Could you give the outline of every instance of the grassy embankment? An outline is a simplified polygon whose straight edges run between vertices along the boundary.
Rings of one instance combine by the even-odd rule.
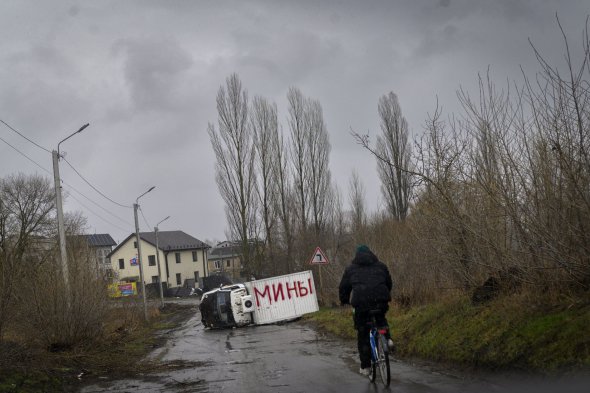
[[[156,309],[150,310],[150,322],[147,324],[142,322],[141,313],[136,312],[132,313],[120,307],[114,307],[105,322],[104,335],[98,342],[88,346],[75,348],[57,352],[51,352],[44,349],[23,345],[21,354],[15,358],[11,366],[0,369],[0,392],[52,392],[75,391],[82,385],[102,379],[113,379],[131,377],[160,370],[190,366],[186,364],[166,363],[144,360],[145,356],[156,347],[162,344],[164,340],[160,332],[174,328],[194,314],[194,306],[185,306],[168,304],[161,311]]]
[[[473,306],[466,297],[403,310],[393,307],[387,315],[399,357],[415,357],[476,368],[522,370],[549,374],[576,371],[590,371],[590,301],[550,306],[540,301],[532,302],[523,295],[497,299],[485,305]],[[322,329],[345,338],[354,338],[356,333],[352,326],[351,309],[326,309],[305,318],[315,323]]]

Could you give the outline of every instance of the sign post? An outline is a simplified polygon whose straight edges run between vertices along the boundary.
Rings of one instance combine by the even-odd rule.
[[[320,288],[320,299],[323,304],[324,296],[323,285],[321,269],[321,265],[326,265],[330,263],[324,252],[323,252],[319,246],[317,246],[313,254],[309,263],[312,265],[318,265],[318,272]]]

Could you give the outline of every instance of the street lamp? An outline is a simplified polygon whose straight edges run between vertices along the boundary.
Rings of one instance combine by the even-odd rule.
[[[138,200],[143,196],[153,190],[156,186],[152,186],[151,188],[136,198],[136,201],[133,206],[134,208],[134,214],[136,235],[137,251],[138,254],[137,261],[139,267],[141,284],[142,288],[142,293],[144,313],[144,317],[146,321],[148,320],[147,305],[145,289],[145,283],[144,279],[142,263],[141,254],[141,243],[139,233],[139,229],[138,216],[137,212],[139,207]]]
[[[78,130],[62,140],[58,143],[57,150],[52,151],[53,168],[55,193],[58,224],[58,231],[60,246],[60,251],[62,270],[66,291],[69,292],[69,271],[68,266],[66,245],[65,230],[63,214],[62,196],[61,189],[59,169],[60,148],[60,144],[76,134],[81,132],[90,125],[87,123],[78,129]],[[68,293],[66,297],[68,305],[70,301]]]
[[[165,221],[171,217],[167,215],[167,217],[157,223],[154,229],[155,234],[156,250],[157,265],[158,271],[158,277],[160,294],[161,302],[161,307],[164,307],[164,302],[163,291],[162,280],[160,263],[159,254],[158,232],[158,228],[159,224]]]

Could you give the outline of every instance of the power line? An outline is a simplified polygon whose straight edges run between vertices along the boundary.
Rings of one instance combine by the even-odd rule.
[[[76,192],[80,195],[112,216],[118,219],[128,225],[132,225],[126,221],[109,211],[85,195],[74,187],[62,180],[60,180],[72,190]],[[47,169],[32,159],[24,153],[5,140],[0,136],[0,140],[9,146],[24,157],[33,163],[42,170],[52,176],[52,173]],[[123,230],[128,231],[128,229],[124,229],[106,220],[85,205],[80,202],[77,198],[70,194],[73,199],[77,201],[90,212],[104,221],[118,228]]]
[[[146,225],[147,225],[148,231],[150,231],[151,226],[149,224],[146,218],[145,217],[142,209],[140,205],[139,208],[139,209]]]
[[[22,137],[39,148],[49,153],[51,153],[51,151],[41,146],[27,137],[17,130],[4,121],[5,120],[0,119],[0,122],[4,124],[7,127]]]
[[[52,152],[36,143],[28,138],[17,130],[1,119],[0,118],[0,122],[1,122],[6,126],[31,143],[40,148],[51,154]],[[52,175],[52,173],[33,160],[8,142],[0,137],[0,141],[1,140],[29,160],[49,174]],[[76,173],[96,191],[101,195],[106,198],[110,200],[110,199],[93,186],[64,158],[66,157],[61,157]],[[129,208],[130,206],[121,205],[111,200],[114,203],[120,205],[120,206]]]
[[[90,202],[104,211],[108,214],[117,219],[123,223],[127,225],[134,226],[131,223],[121,218],[115,214],[105,208],[75,188],[64,181],[62,180],[64,184],[66,184],[71,190],[76,192]]]
[[[132,206],[126,205],[121,204],[113,200],[100,191],[81,175],[79,171],[74,168],[72,164],[64,157],[62,157],[64,161],[68,164],[72,170],[93,189],[102,196],[106,199],[115,204],[121,207],[130,208],[132,208]]]
[[[83,207],[88,210],[88,211],[108,224],[126,232],[134,232],[127,229],[123,228],[107,220],[95,212],[87,206],[82,203],[79,199],[70,194],[70,197],[76,201]]]
[[[65,158],[66,157],[61,157],[81,178],[97,192],[104,197],[113,203],[118,205],[122,207],[130,208],[132,206],[124,205],[120,204],[116,202],[109,198],[97,189],[84,178]],[[0,122],[26,140],[43,150],[51,154],[51,151],[41,146],[27,137],[10,125],[0,118]],[[6,141],[4,139],[0,138],[4,142],[21,154],[34,163],[42,169],[48,173],[51,174],[49,171],[42,167],[37,163]],[[81,192],[80,194],[84,196]]]
[[[38,163],[29,157],[18,149],[2,138],[0,136],[0,140],[1,140],[16,151],[23,156],[33,163],[41,169],[51,175],[53,174]]]
[[[118,206],[127,208],[131,208],[132,206],[120,204],[107,196],[90,183],[76,168],[63,157],[61,157],[76,174],[90,186],[93,190],[106,199]],[[87,196],[68,183],[61,179],[62,183],[67,186],[70,190],[74,191],[84,198],[110,215],[127,225],[132,225],[108,210]],[[89,212],[108,224],[126,232],[133,232],[107,220],[79,200],[70,193],[70,196]],[[0,136],[0,140],[45,172],[51,176],[52,172],[47,169]],[[51,154],[51,151],[39,145],[12,127],[7,123],[0,119],[0,122],[26,140],[43,150]],[[142,216],[149,229],[150,227],[142,211]]]

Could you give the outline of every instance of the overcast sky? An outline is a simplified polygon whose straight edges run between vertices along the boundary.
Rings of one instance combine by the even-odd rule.
[[[563,63],[562,38],[554,18],[557,13],[575,52],[580,50],[582,33],[590,7],[590,1],[431,0],[411,1],[56,1],[0,0],[0,118],[47,150],[56,149],[58,142],[88,122],[89,128],[60,145],[68,161],[88,181],[114,202],[129,206],[153,184],[157,188],[139,200],[146,220],[140,216],[141,231],[152,230],[156,223],[170,214],[171,218],[160,225],[160,230],[180,230],[209,243],[225,239],[226,224],[224,208],[214,177],[215,160],[207,132],[207,123],[217,124],[215,101],[218,89],[232,72],[239,75],[251,98],[258,94],[277,103],[282,128],[287,132],[286,93],[292,85],[322,104],[332,147],[329,168],[346,202],[351,172],[356,169],[364,183],[369,210],[375,211],[382,203],[375,160],[354,142],[350,129],[376,136],[379,130],[377,104],[379,97],[393,90],[397,95],[413,136],[420,136],[428,112],[433,113],[437,96],[446,114],[460,111],[455,92],[461,87],[476,95],[477,75],[490,68],[493,78],[502,85],[507,79],[521,81],[521,66],[531,75],[539,69],[528,41],[529,37],[549,62]],[[63,208],[67,211],[81,211],[88,219],[90,233],[110,233],[118,242],[134,231],[133,209],[121,207],[100,196],[62,160],[59,167],[69,196]],[[0,140],[0,177],[19,172],[51,176],[51,155],[0,124],[0,136],[42,167],[36,165]]]

